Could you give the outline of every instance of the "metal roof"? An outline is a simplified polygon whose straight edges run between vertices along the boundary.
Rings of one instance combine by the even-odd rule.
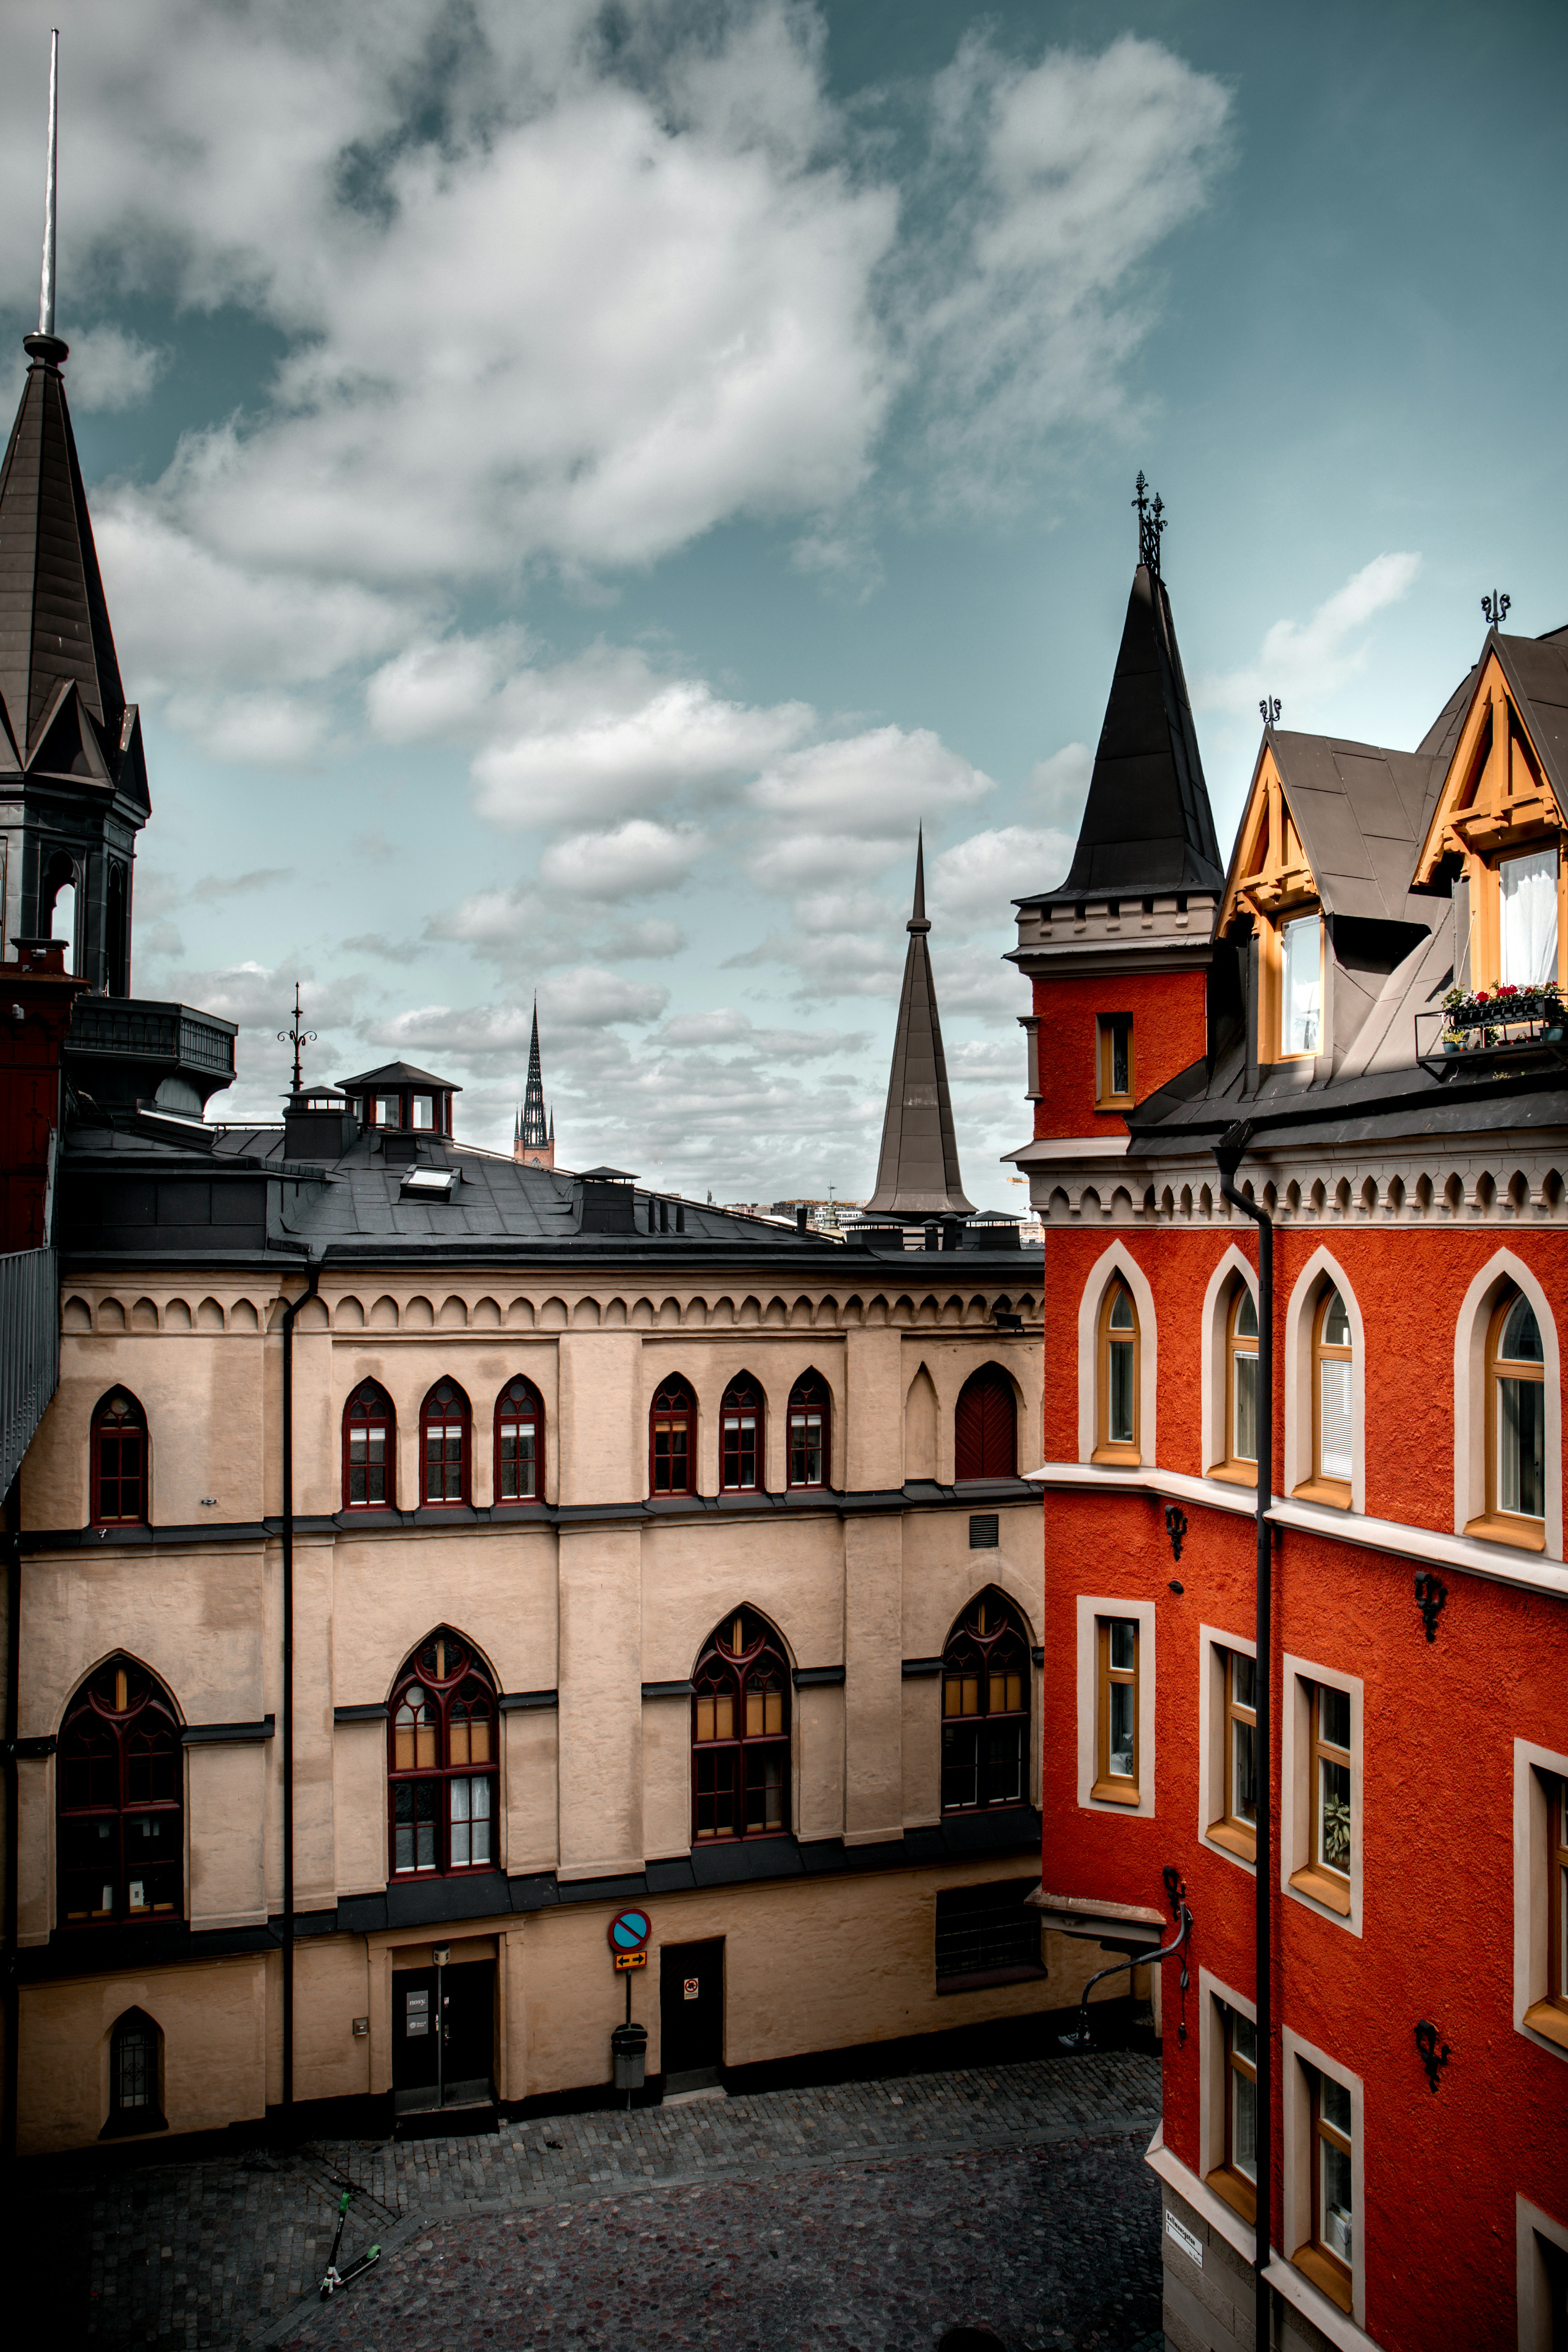
[[[422,1087],[454,1094],[462,1090],[457,1083],[436,1076],[401,1060],[382,1066],[371,1071],[337,1082],[342,1091],[348,1092],[363,1092],[380,1087]]]
[[[877,1181],[863,1213],[914,1218],[969,1213],[973,1206],[963,1191],[954,1126],[934,985],[926,942],[931,927],[924,912],[923,831],[918,842],[913,906],[895,1035]]]

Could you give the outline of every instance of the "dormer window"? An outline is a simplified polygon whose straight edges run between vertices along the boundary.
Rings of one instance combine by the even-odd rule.
[[[1517,705],[1496,648],[1485,656],[1473,698],[1415,865],[1414,885],[1418,890],[1443,887],[1462,866],[1469,894],[1468,970],[1455,976],[1477,993],[1502,985],[1527,991],[1564,982],[1562,840],[1565,816],[1531,733],[1530,713]]]
[[[373,1097],[373,1124],[383,1129],[397,1129],[400,1125],[400,1097],[394,1093]]]
[[[1283,1059],[1315,1055],[1321,1050],[1322,1000],[1322,925],[1321,916],[1315,912],[1292,919],[1279,926],[1279,1057]]]
[[[1532,988],[1558,979],[1558,853],[1554,847],[1500,859],[1498,872],[1500,900],[1500,982],[1521,988]]]

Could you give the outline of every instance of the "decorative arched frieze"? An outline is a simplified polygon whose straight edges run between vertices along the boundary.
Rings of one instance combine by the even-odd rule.
[[[466,1302],[456,1294],[448,1294],[443,1302],[437,1319],[438,1328],[449,1329],[467,1328],[468,1319]]]
[[[1139,1441],[1141,1461],[1152,1465],[1158,1462],[1156,1412],[1158,1357],[1158,1336],[1153,1295],[1147,1277],[1130,1251],[1120,1241],[1112,1243],[1093,1265],[1080,1297],[1078,1323],[1079,1399],[1079,1461],[1088,1465],[1096,1449],[1097,1392],[1100,1310],[1110,1285],[1120,1275],[1131,1291],[1138,1315],[1140,1341]]]
[[[399,1314],[397,1305],[390,1295],[384,1294],[374,1302],[368,1319],[368,1327],[374,1329],[394,1330],[399,1327]]]
[[[85,1333],[92,1329],[92,1312],[89,1301],[79,1296],[74,1295],[65,1300],[62,1308],[62,1330],[68,1333]]]

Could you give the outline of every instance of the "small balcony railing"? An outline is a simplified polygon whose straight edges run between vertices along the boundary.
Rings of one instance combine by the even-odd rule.
[[[1458,1073],[1472,1074],[1526,1065],[1568,1067],[1568,1016],[1561,1010],[1537,1008],[1516,1013],[1505,999],[1495,999],[1484,1006],[1470,1005],[1419,1013],[1414,1017],[1417,1062],[1443,1082]]]

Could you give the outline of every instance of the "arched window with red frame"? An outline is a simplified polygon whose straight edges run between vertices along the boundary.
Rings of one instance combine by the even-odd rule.
[[[540,1499],[543,1444],[543,1410],[539,1393],[531,1381],[520,1375],[510,1381],[498,1398],[495,1412],[495,1468],[494,1495],[496,1503],[518,1503]]]
[[[693,1839],[698,1844],[783,1834],[789,1829],[790,1769],[790,1671],[781,1640],[764,1617],[744,1607],[727,1617],[710,1636],[693,1672],[692,1731]]]
[[[695,1491],[697,1410],[692,1390],[681,1377],[667,1378],[657,1391],[650,1410],[649,1438],[649,1490],[654,1496],[689,1495]]]
[[[67,1710],[58,1748],[58,1916],[62,1927],[177,1919],[183,1916],[183,1805],[182,1731],[172,1699],[149,1671],[121,1654],[99,1668],[79,1690]]]
[[[968,1606],[952,1630],[942,1656],[942,1811],[966,1811],[1027,1801],[1031,1676],[1028,1640],[1016,1608],[993,1587]]]
[[[344,1509],[383,1509],[395,1507],[395,1413],[389,1397],[377,1382],[368,1378],[355,1389],[343,1408],[342,1496]]]
[[[148,1515],[148,1451],[145,1416],[137,1400],[126,1390],[116,1387],[102,1399],[93,1413],[91,1428],[91,1524],[101,1527],[144,1524]]]
[[[988,1364],[973,1374],[961,1391],[955,1414],[955,1479],[959,1481],[1016,1476],[1016,1422],[1015,1392],[1008,1376],[996,1365]]]
[[[443,1378],[427,1392],[421,1408],[420,1440],[422,1501],[426,1507],[460,1505],[468,1501],[468,1482],[470,1408],[467,1395],[456,1382]]]
[[[499,1745],[497,1696],[492,1679],[464,1637],[443,1625],[420,1646],[397,1680],[389,1708],[389,1808],[392,1875],[395,1878],[442,1875],[498,1866],[496,1835]]]
[[[831,1481],[831,1396],[826,1381],[814,1370],[808,1370],[793,1385],[788,1404],[786,1478],[790,1488],[826,1487]]]
[[[764,1487],[764,1441],[765,1426],[763,1389],[749,1373],[742,1372],[726,1389],[721,1407],[721,1492],[755,1492]]]

